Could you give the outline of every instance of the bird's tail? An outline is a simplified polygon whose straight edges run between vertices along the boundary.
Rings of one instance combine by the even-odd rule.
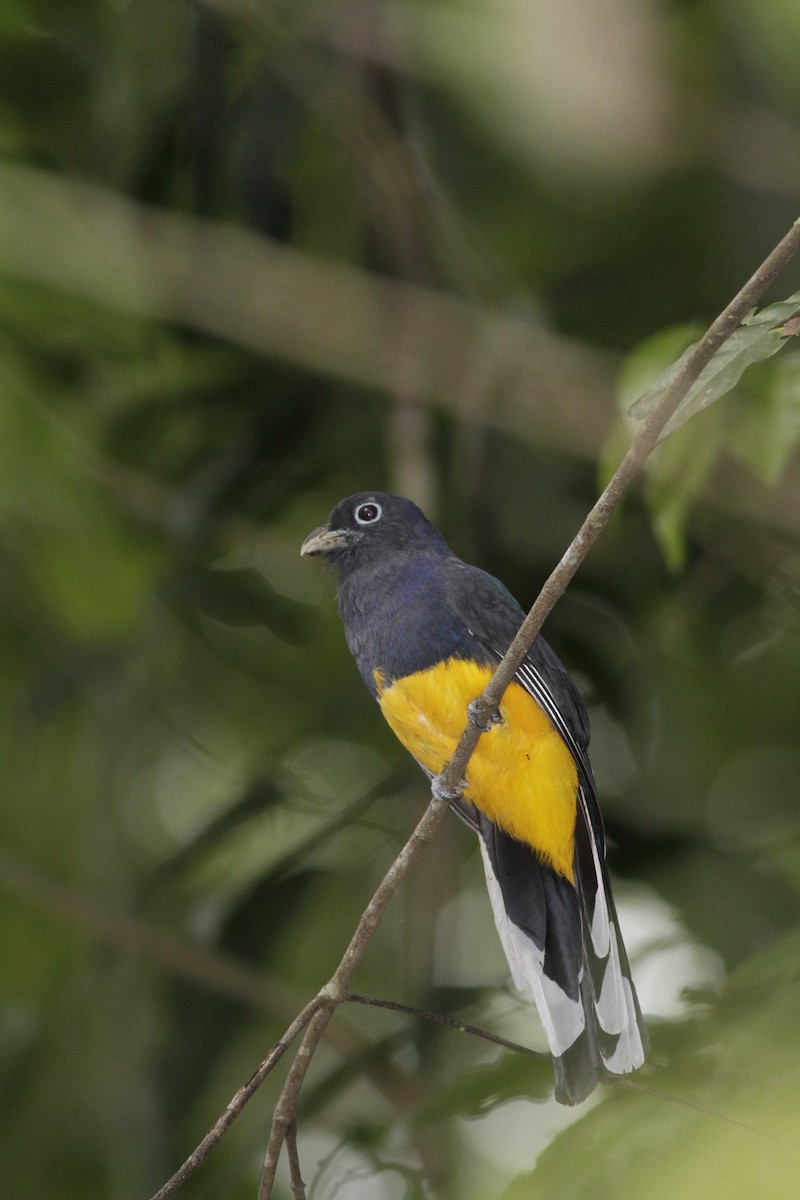
[[[533,995],[547,1038],[554,1064],[556,1098],[563,1104],[574,1105],[586,1098],[601,1079],[633,1070],[644,1062],[647,1038],[605,873],[590,827],[579,817],[576,827],[576,886],[539,860],[529,846],[515,840],[478,812],[478,828],[488,886],[497,927],[516,987]]]

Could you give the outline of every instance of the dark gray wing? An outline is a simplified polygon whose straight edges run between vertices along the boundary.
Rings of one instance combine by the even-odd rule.
[[[495,577],[454,557],[444,563],[443,574],[449,604],[475,640],[497,661],[503,656],[524,619],[525,613],[505,587]],[[579,769],[586,778],[581,782],[593,782],[591,769],[586,752],[590,737],[589,721],[584,703],[571,677],[542,635],[538,635],[516,675],[517,681],[533,696],[548,715],[572,751]]]
[[[531,849],[516,841],[479,813],[475,814],[496,923],[517,986],[534,994],[554,1059],[557,1098],[567,1104],[577,1103],[589,1094],[599,1079],[632,1070],[643,1062],[648,1045],[605,869],[605,841],[587,749],[590,735],[587,711],[573,681],[543,637],[538,636],[514,678],[545,711],[572,753],[578,770],[574,862],[575,886],[539,861]],[[525,616],[521,608],[503,586],[491,576],[454,558],[443,566],[448,604],[467,629],[478,659],[496,664],[502,657]],[[475,825],[463,811],[458,814]]]

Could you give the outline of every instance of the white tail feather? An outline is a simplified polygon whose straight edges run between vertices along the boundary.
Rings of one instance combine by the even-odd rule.
[[[546,1034],[551,1053],[558,1057],[571,1047],[585,1027],[585,1016],[580,1000],[574,1000],[543,972],[544,950],[538,948],[532,940],[508,918],[500,886],[495,875],[484,841],[480,838],[480,845],[495,922],[509,965],[514,983],[518,990],[532,994]]]

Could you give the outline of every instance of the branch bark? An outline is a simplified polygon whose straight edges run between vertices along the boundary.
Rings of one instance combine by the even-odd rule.
[[[259,1200],[270,1200],[281,1147],[293,1129],[297,1100],[311,1060],[336,1007],[347,1000],[350,984],[394,892],[443,819],[448,805],[443,795],[459,794],[467,765],[489,717],[493,713],[542,626],[658,442],[664,428],[695,379],[800,248],[800,218],[707,330],[639,429],[621,463],[547,581],[486,688],[471,707],[469,720],[452,758],[436,782],[433,797],[422,818],[374,894],[334,975],[294,1022],[258,1070],[228,1106],[225,1113],[175,1176],[152,1200],[165,1200],[197,1168],[291,1042],[305,1028],[305,1033],[276,1105],[259,1191]]]

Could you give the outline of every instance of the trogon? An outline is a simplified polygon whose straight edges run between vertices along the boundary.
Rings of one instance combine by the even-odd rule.
[[[553,1058],[556,1099],[574,1105],[586,1098],[600,1080],[632,1071],[644,1062],[648,1041],[620,932],[605,865],[605,844],[594,779],[588,757],[589,727],[586,710],[572,679],[542,636],[538,636],[504,695],[494,719],[480,738],[466,770],[463,797],[454,804],[457,812],[478,834],[495,921],[516,987],[534,997]],[[524,618],[523,610],[494,577],[454,556],[441,534],[410,500],[389,494],[364,492],[343,500],[332,511],[329,523],[311,532],[302,545],[301,554],[324,556],[337,572],[339,608],[348,644],[363,679],[395,735],[433,779],[446,766],[467,723],[468,704],[481,693]]]

